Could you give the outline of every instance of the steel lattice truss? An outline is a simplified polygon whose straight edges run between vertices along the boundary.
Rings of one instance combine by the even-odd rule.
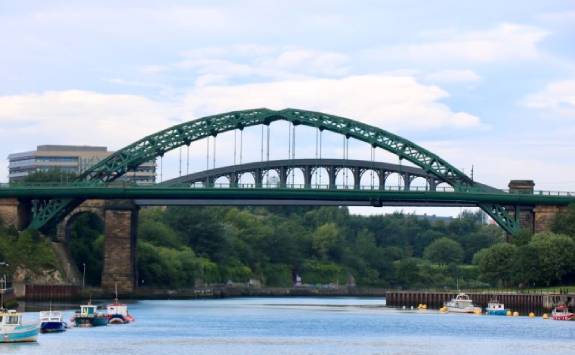
[[[195,141],[229,131],[257,125],[268,125],[275,121],[290,121],[294,126],[304,125],[341,134],[348,138],[354,138],[390,152],[418,166],[426,172],[436,176],[438,181],[446,182],[460,192],[485,188],[485,185],[478,184],[462,172],[438,156],[408,140],[376,127],[345,118],[318,112],[290,109],[276,111],[263,108],[257,109],[231,112],[202,118],[177,125],[148,136],[116,152],[84,172],[77,180],[105,184],[113,181],[129,171],[134,170],[143,163],[162,156],[167,152]],[[59,220],[83,201],[74,199],[72,200],[59,200],[35,201],[32,208],[33,220],[30,227],[34,229],[40,229]],[[501,213],[492,213],[494,209],[485,210],[500,223]],[[510,223],[501,223],[502,227],[511,232],[507,227]]]

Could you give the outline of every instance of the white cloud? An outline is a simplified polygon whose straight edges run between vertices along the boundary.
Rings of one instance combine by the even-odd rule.
[[[141,68],[141,72],[145,74],[159,74],[169,72],[187,71],[193,73],[195,80],[195,84],[199,86],[230,83],[235,80],[247,81],[245,80],[258,81],[265,79],[279,80],[324,77],[339,77],[349,74],[349,57],[343,53],[328,51],[286,47],[279,47],[245,44],[225,47],[208,47],[182,52],[182,60],[166,65],[149,65]]]
[[[117,95],[75,90],[54,91],[37,94],[17,95],[0,97],[0,124],[4,129],[0,134],[4,142],[17,142],[13,137],[25,137],[28,144],[58,143],[63,144],[106,144],[117,148],[127,144],[148,134],[171,125],[170,118],[174,117],[175,109],[168,103],[160,103],[137,95]]]
[[[437,86],[425,85],[408,76],[353,76],[340,79],[307,79],[232,85],[209,85],[196,87],[185,96],[171,101],[150,99],[142,96],[119,94],[105,94],[89,91],[71,90],[7,96],[0,96],[0,138],[6,151],[0,152],[6,155],[15,151],[32,149],[34,144],[104,144],[115,150],[146,135],[170,126],[177,122],[231,110],[264,107],[279,109],[290,107],[321,111],[344,116],[370,123],[392,131],[446,128],[474,128],[480,126],[479,118],[469,113],[452,111],[447,105],[440,101],[449,95]]]
[[[555,116],[575,118],[575,80],[564,80],[550,83],[542,90],[527,96],[524,103],[527,107],[544,111]]]
[[[479,118],[466,112],[454,112],[440,101],[449,95],[437,86],[424,85],[407,76],[388,76],[366,75],[364,76],[352,76],[340,79],[313,79],[291,80],[263,83],[256,83],[222,86],[217,85],[198,87],[188,93],[184,106],[188,113],[202,115],[255,107],[267,107],[277,109],[292,107],[320,111],[349,117],[392,130],[415,130],[441,128],[468,128],[481,126]]]
[[[427,81],[437,83],[474,83],[480,81],[481,77],[472,70],[441,70],[425,75],[424,78]]]
[[[392,58],[400,60],[435,62],[460,61],[483,63],[506,60],[513,60],[536,59],[540,54],[536,45],[548,35],[546,31],[535,27],[516,24],[502,24],[493,28],[481,31],[464,32],[460,33],[453,31],[445,32],[421,43],[409,44],[392,47],[386,47],[365,52],[368,56],[376,58]]]

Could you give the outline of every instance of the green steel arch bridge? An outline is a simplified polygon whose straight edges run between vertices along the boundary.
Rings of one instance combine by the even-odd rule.
[[[545,206],[561,207],[575,202],[575,194],[527,191],[505,191],[479,183],[437,155],[406,139],[379,128],[346,118],[323,113],[295,109],[273,110],[263,108],[231,112],[210,116],[179,124],[143,138],[114,153],[89,169],[73,181],[59,184],[5,184],[0,186],[0,199],[17,199],[29,207],[31,218],[28,228],[44,231],[60,222],[84,201],[91,199],[132,199],[141,205],[168,204],[249,204],[372,205],[477,206],[484,210],[508,233],[514,234],[521,229],[521,211],[524,207]],[[369,161],[349,161],[345,159],[297,159],[243,164],[209,170],[151,186],[141,186],[123,181],[118,183],[118,178],[135,169],[143,163],[163,156],[168,152],[196,141],[234,130],[261,125],[267,126],[276,121],[288,121],[295,127],[299,125],[313,127],[320,132],[329,131],[364,142],[373,148],[383,149],[416,166],[412,167]],[[330,175],[330,183],[326,186],[312,185],[310,176],[314,169],[324,168]],[[350,168],[355,178],[353,185],[337,186],[335,180],[338,169]],[[380,185],[368,189],[362,188],[358,182],[364,172],[370,170],[375,171]],[[300,168],[304,174],[304,185],[289,184],[286,178],[288,171]],[[402,187],[385,186],[386,175],[393,172],[401,174],[404,182]],[[280,175],[279,183],[270,186],[262,183],[261,175],[274,170]],[[248,185],[239,183],[239,175],[245,173],[253,174],[256,183]],[[425,187],[411,187],[409,183],[414,177],[423,177],[427,182]],[[214,182],[223,175],[229,180],[225,186],[219,186]],[[448,188],[436,188],[446,184]]]

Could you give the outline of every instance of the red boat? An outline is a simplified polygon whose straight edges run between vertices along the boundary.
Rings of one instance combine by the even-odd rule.
[[[567,306],[563,305],[560,305],[555,308],[552,312],[552,319],[557,320],[575,320],[575,313],[570,312]]]

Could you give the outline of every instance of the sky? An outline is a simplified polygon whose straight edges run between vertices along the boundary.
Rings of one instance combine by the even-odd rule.
[[[146,135],[175,124],[226,111],[262,107],[277,109],[290,107],[320,111],[359,120],[403,136],[436,153],[468,174],[473,166],[475,180],[504,189],[510,179],[532,179],[541,190],[575,191],[575,2],[555,0],[491,1],[335,1],[145,1],[64,1],[0,0],[0,156],[34,149],[39,144],[104,145],[116,150]],[[288,130],[286,124],[272,124],[270,157],[287,158]],[[244,131],[243,162],[260,159],[261,133],[258,128]],[[315,157],[315,139],[313,130],[297,127],[296,157]],[[221,135],[216,140],[216,167],[233,163],[233,133]],[[200,142],[191,145],[189,171],[206,169],[206,142]],[[342,139],[328,134],[323,140],[325,156],[342,157]],[[179,175],[179,150],[163,159],[163,179]],[[359,142],[350,142],[350,158],[370,160],[370,148]],[[7,159],[0,159],[0,181],[7,181]],[[375,159],[397,163],[397,158],[378,150]],[[208,166],[213,166],[213,143]]]

